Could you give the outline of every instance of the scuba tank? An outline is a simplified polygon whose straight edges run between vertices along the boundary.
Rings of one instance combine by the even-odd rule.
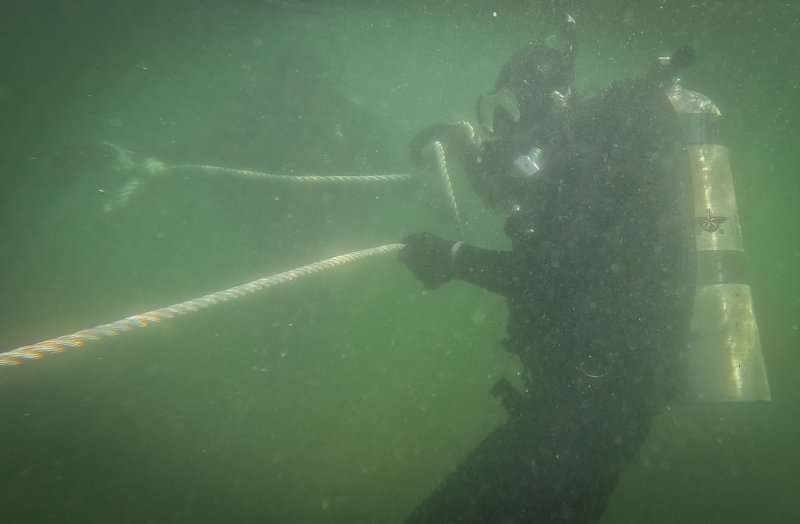
[[[721,113],[713,101],[700,93],[683,89],[677,81],[668,95],[680,121],[689,157],[693,192],[697,259],[697,284],[690,340],[680,362],[685,380],[680,394],[686,400],[703,402],[772,400],[750,290],[746,274],[741,227],[737,209],[728,151],[720,138]]]

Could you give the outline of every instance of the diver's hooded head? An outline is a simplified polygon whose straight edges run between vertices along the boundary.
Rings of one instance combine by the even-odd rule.
[[[564,53],[555,49],[539,45],[531,45],[516,52],[506,63],[500,73],[495,85],[496,89],[507,89],[515,95],[519,104],[522,119],[535,117],[543,112],[550,105],[548,100],[555,91],[565,96],[568,94],[574,81],[574,74],[572,65]]]
[[[554,110],[564,106],[574,81],[574,59],[573,54],[537,44],[533,44],[519,50],[505,63],[495,83],[495,92],[479,97],[478,106],[479,119],[484,128],[492,134],[504,135],[515,127],[526,128],[538,121],[546,120]]]

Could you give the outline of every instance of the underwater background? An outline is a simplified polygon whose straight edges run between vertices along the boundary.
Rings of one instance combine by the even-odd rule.
[[[351,251],[396,242],[411,232],[427,230],[449,238],[459,237],[437,179],[412,167],[406,145],[419,129],[436,121],[475,120],[476,97],[491,90],[502,64],[515,50],[534,40],[554,45],[564,11],[575,16],[579,28],[578,85],[587,88],[646,73],[655,58],[688,44],[697,49],[697,61],[683,76],[684,85],[710,96],[723,112],[761,337],[772,390],[772,403],[674,406],[659,417],[638,458],[624,472],[602,522],[790,522],[800,520],[800,379],[800,206],[800,63],[797,58],[800,3],[773,1],[409,1],[403,2],[224,0],[0,0],[0,352],[97,325]],[[400,522],[477,443],[507,416],[488,391],[500,377],[518,374],[517,361],[500,347],[506,315],[504,300],[457,281],[429,294],[391,254],[335,268],[243,298],[20,366],[0,368],[0,523],[88,522]],[[140,166],[149,158],[173,164],[210,164],[282,174],[416,174],[410,184],[288,185],[229,176],[185,172],[148,179],[124,205],[114,200],[135,172],[108,143],[117,144]],[[471,244],[507,248],[500,215],[486,210],[456,170],[454,183]]]

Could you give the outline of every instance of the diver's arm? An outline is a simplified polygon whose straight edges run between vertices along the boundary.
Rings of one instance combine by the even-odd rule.
[[[406,264],[418,280],[422,281],[427,289],[437,289],[441,284],[456,278],[506,296],[511,292],[514,283],[511,259],[511,252],[493,251],[467,245],[460,241],[455,242],[427,233],[418,233],[406,237],[402,242],[406,245],[399,255],[400,260]]]
[[[453,278],[457,278],[492,292],[507,296],[511,293],[515,281],[512,260],[512,251],[497,251],[480,248],[457,242],[453,247]]]

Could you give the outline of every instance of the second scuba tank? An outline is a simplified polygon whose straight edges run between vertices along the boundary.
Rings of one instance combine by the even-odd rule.
[[[719,128],[721,113],[715,104],[702,94],[684,89],[677,83],[668,95],[679,117],[689,156],[693,190],[697,260],[697,290],[689,344],[681,359],[685,378],[682,395],[687,400],[706,402],[771,400],[771,396],[750,289],[746,274],[740,221],[737,209],[728,149],[721,143]]]

